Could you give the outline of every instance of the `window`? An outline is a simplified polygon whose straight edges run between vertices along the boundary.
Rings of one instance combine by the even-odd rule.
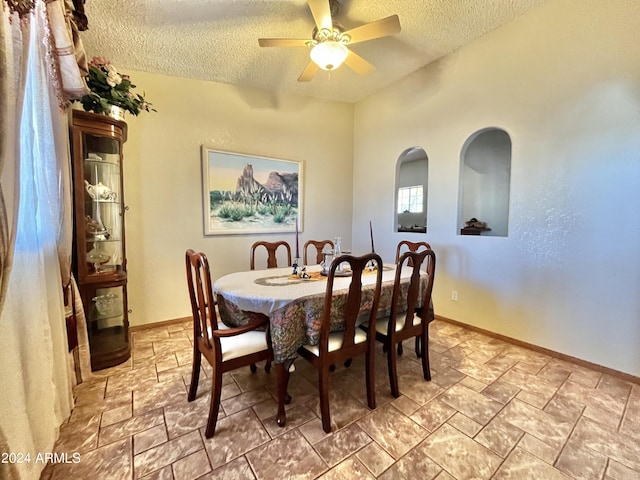
[[[400,187],[398,190],[398,203],[397,201],[398,208],[397,213],[423,213],[423,184],[418,186]]]

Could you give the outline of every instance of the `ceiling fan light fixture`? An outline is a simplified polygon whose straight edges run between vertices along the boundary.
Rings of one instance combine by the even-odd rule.
[[[314,45],[310,52],[311,60],[321,68],[328,71],[335,70],[344,62],[348,55],[348,50],[344,43],[337,41],[327,40]]]

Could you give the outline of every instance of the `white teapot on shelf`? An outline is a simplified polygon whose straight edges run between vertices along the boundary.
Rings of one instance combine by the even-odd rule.
[[[93,200],[98,201],[115,201],[117,196],[116,192],[114,192],[107,186],[99,182],[95,185],[90,184],[86,179],[85,182],[85,188],[88,193]]]

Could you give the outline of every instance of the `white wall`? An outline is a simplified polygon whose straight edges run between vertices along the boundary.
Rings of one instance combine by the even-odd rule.
[[[396,244],[404,235],[393,232],[394,177],[396,158],[410,145],[424,148],[429,158],[428,233],[424,237],[438,253],[434,300],[437,314],[628,373],[640,376],[640,130],[640,52],[637,20],[640,16],[640,1],[556,0],[545,4],[440,61],[425,68],[356,105],[354,140],[354,250],[366,248],[369,235],[364,222],[372,219],[376,229],[376,250],[392,261]],[[509,237],[473,237],[456,235],[460,151],[469,134],[486,127],[503,128],[513,141]],[[459,302],[449,300],[453,289],[458,291]]]
[[[190,248],[207,252],[214,277],[249,268],[249,247],[258,239],[274,240],[284,238],[295,248],[294,234],[204,236],[201,188],[201,144],[216,149],[304,162],[304,223],[300,238],[300,248],[307,239],[326,239],[341,235],[345,249],[351,246],[352,190],[353,107],[349,104],[267,93],[259,90],[138,72],[129,72],[136,83],[159,113],[144,113],[137,117],[127,116],[129,139],[124,146],[124,199],[130,208],[126,215],[126,243],[128,262],[128,291],[131,325],[137,325],[190,316],[184,261],[185,249]]]

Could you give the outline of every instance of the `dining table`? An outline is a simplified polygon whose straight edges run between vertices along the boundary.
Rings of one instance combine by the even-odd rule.
[[[297,350],[305,344],[318,345],[327,283],[319,265],[305,267],[304,274],[300,272],[294,274],[292,267],[277,268],[236,272],[222,276],[214,282],[214,290],[217,300],[220,318],[225,325],[232,327],[245,325],[260,315],[269,318],[269,329],[276,373],[278,396],[277,424],[283,427],[286,423],[285,406],[290,400],[287,391],[289,374],[297,357]],[[346,271],[343,276],[334,278],[333,297],[330,319],[331,331],[337,331],[344,328],[343,311],[351,279]],[[381,293],[377,317],[390,315],[396,268],[396,264],[383,264],[383,269]],[[373,271],[362,274],[362,307],[358,315],[365,321],[368,317],[371,303],[377,274]],[[401,294],[398,298],[405,299],[413,267],[404,266],[401,275]],[[427,287],[427,274],[423,272],[421,276],[421,292]],[[433,308],[429,304],[426,321],[431,321],[433,317]],[[421,303],[423,295],[419,295],[419,312],[423,311]],[[397,310],[402,311],[401,299]]]

